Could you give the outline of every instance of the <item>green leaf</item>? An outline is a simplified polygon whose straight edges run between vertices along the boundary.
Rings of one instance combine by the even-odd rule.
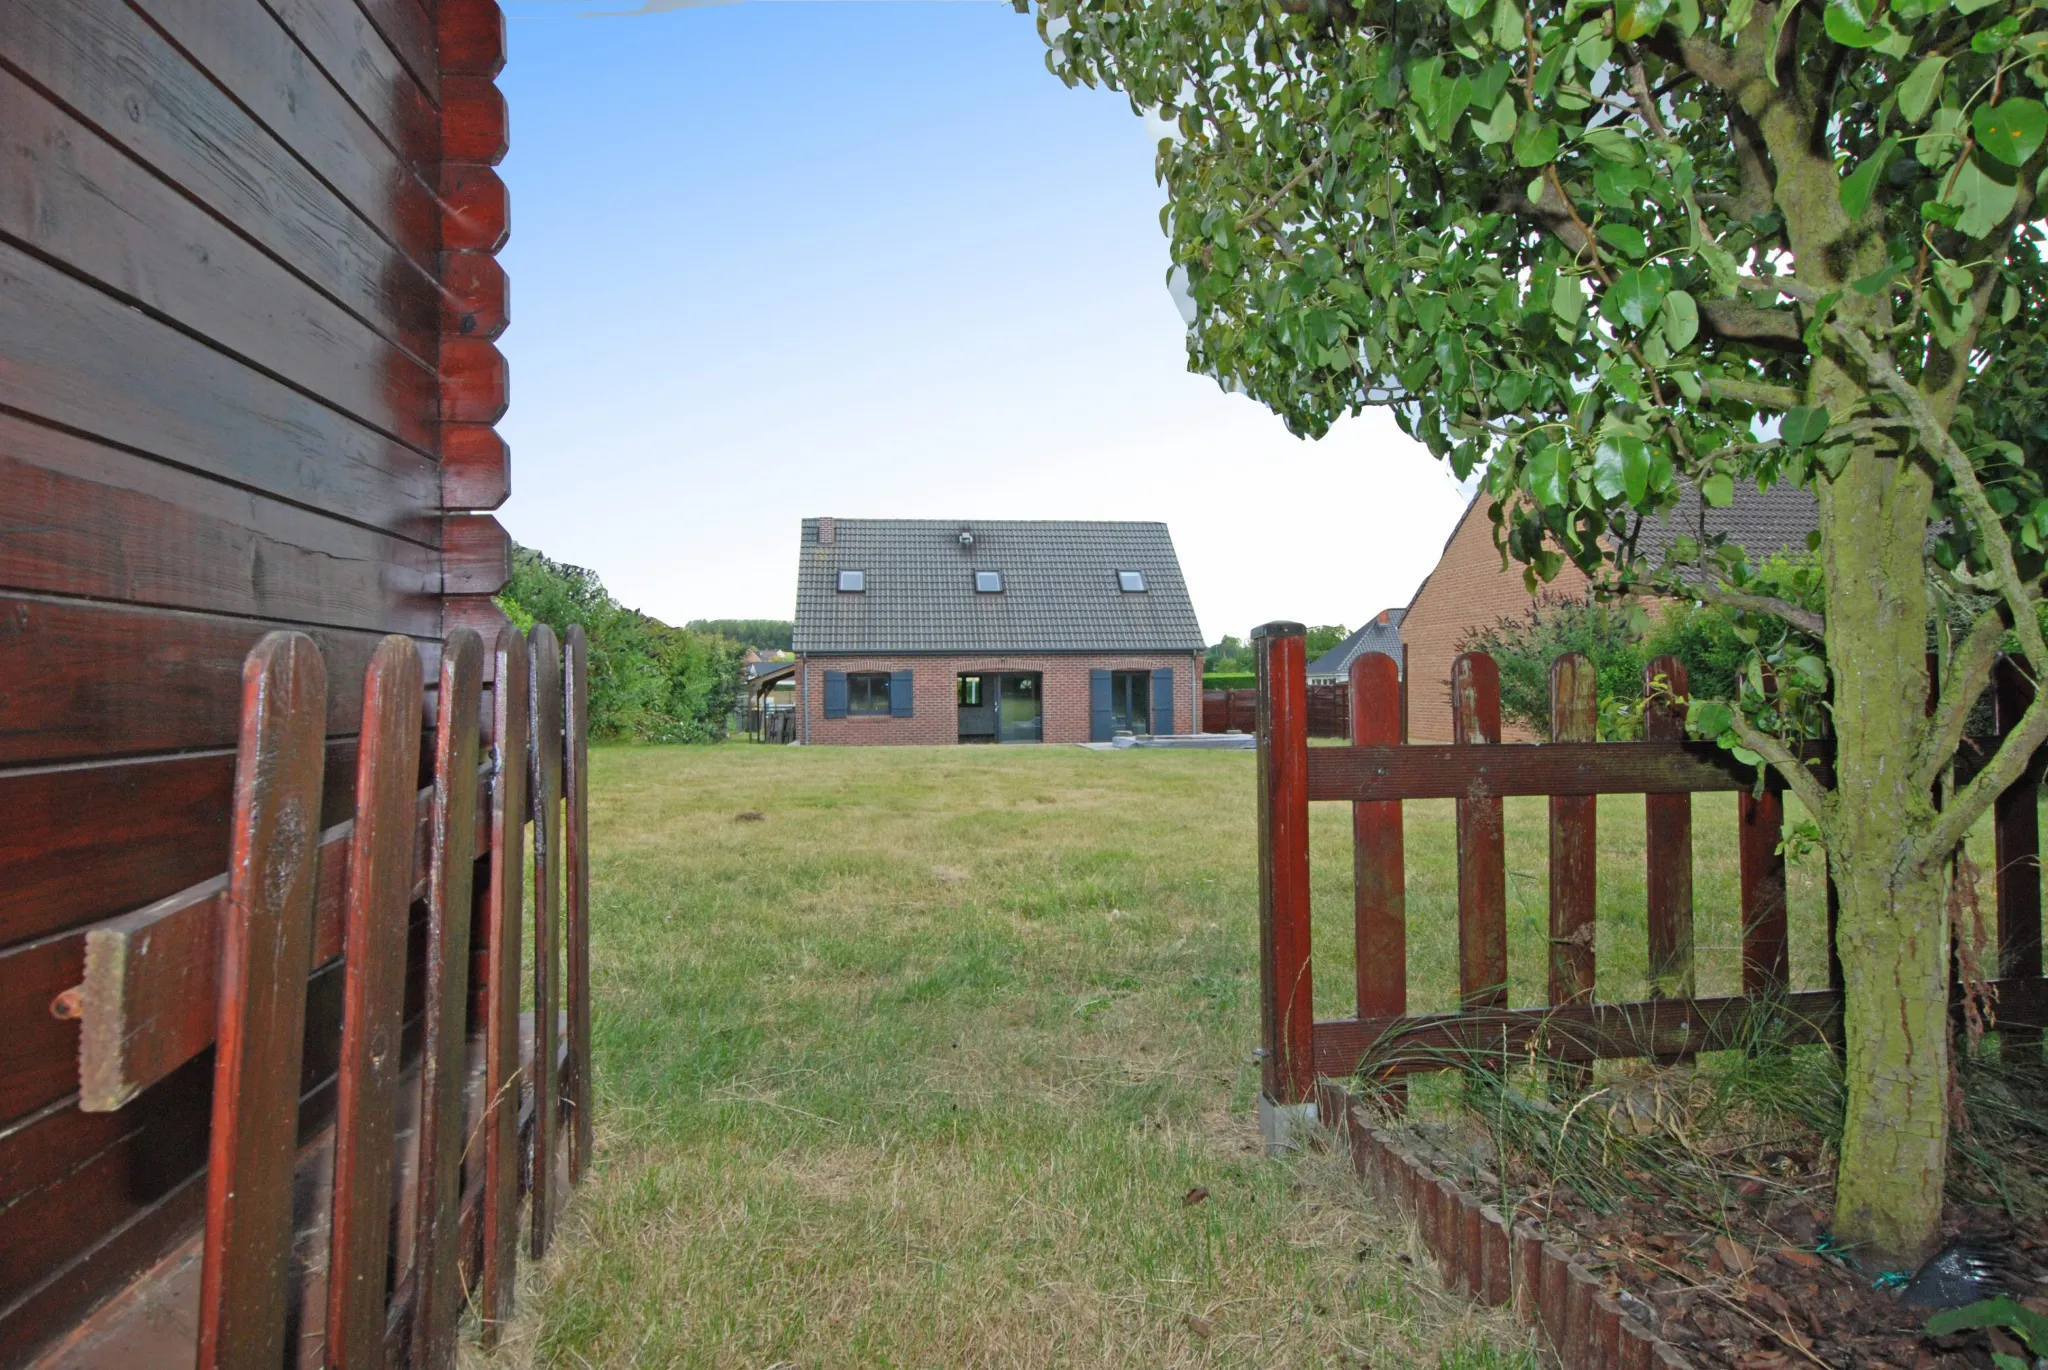
[[[1615,0],[1615,37],[1623,41],[1635,41],[1653,33],[1663,20],[1669,7],[1670,0]]]
[[[1780,428],[1781,439],[1790,447],[1806,446],[1818,440],[1827,430],[1830,420],[1828,410],[1820,407],[1799,407],[1791,410],[1785,415]]]
[[[1578,140],[1606,160],[1627,165],[1639,165],[1643,160],[1643,152],[1637,141],[1618,128],[1602,127],[1585,131]]]
[[[1578,276],[1560,275],[1553,286],[1551,300],[1551,312],[1559,321],[1575,327],[1583,317],[1586,299]]]
[[[1526,471],[1527,488],[1540,505],[1560,507],[1567,503],[1570,471],[1561,465],[1568,460],[1568,450],[1561,445],[1553,445],[1544,448],[1530,458]]]
[[[1700,484],[1701,494],[1707,505],[1714,507],[1726,507],[1732,504],[1734,485],[1732,477],[1724,473],[1716,473],[1703,480]]]
[[[1784,27],[1799,8],[1799,0],[1784,0],[1772,16],[1769,40],[1765,50],[1775,52],[1779,50]],[[1781,64],[1773,62],[1766,64],[1766,73],[1773,88],[1779,85],[1778,71]]]
[[[1942,203],[1960,211],[1954,226],[1968,238],[1982,238],[1989,234],[2008,214],[2016,201],[2017,185],[1993,175],[1980,158],[1972,156],[1963,161]]]
[[[1678,289],[1665,297],[1660,313],[1662,329],[1666,341],[1674,353],[1683,351],[1698,334],[1699,316],[1696,302],[1688,292]]]
[[[1641,439],[1626,433],[1614,433],[1603,439],[1596,449],[1594,468],[1594,486],[1605,498],[1614,499],[1625,495],[1631,505],[1640,505],[1647,495],[1650,483],[1651,455],[1648,446]]]
[[[1495,145],[1507,142],[1514,135],[1516,120],[1513,98],[1509,93],[1502,92],[1488,119],[1482,120],[1476,112],[1471,115],[1471,125],[1474,133],[1484,144]]]
[[[1923,120],[1940,95],[1948,57],[1941,55],[1932,55],[1921,60],[1898,89],[1897,106],[1901,116],[1911,123],[1917,124]]]
[[[1696,735],[1707,738],[1717,738],[1732,727],[1733,713],[1727,705],[1714,701],[1694,699],[1690,702],[1686,721],[1689,730]]]
[[[1721,27],[1721,33],[1724,40],[1732,40],[1745,29],[1753,17],[1755,0],[1730,0]]]
[[[1524,44],[1524,22],[1522,12],[1513,0],[1496,0],[1492,29],[1492,36],[1495,45],[1505,51],[1512,52],[1519,50]]]
[[[1466,20],[1476,17],[1488,0],[1446,0],[1447,6],[1456,17]]]
[[[1523,110],[1513,141],[1513,151],[1517,164],[1524,167],[1542,166],[1555,160],[1560,144],[1560,134],[1557,126],[1544,121],[1532,110]]]
[[[1628,224],[1613,223],[1603,223],[1597,231],[1598,237],[1614,249],[1630,257],[1639,258],[1646,253],[1648,244],[1643,231]]]
[[[1865,159],[1840,185],[1839,194],[1842,207],[1852,220],[1861,218],[1870,203],[1877,179],[1901,143],[1895,135],[1885,139],[1871,156]]]
[[[1979,105],[1971,121],[1979,145],[2008,166],[2019,167],[2026,163],[2048,133],[2048,109],[2039,100],[2015,96],[1994,107]]]
[[[1623,271],[1618,274],[1602,299],[1602,311],[1612,320],[1626,323],[1638,329],[1646,327],[1656,315],[1669,288],[1670,272],[1663,267],[1652,265]]]
[[[1861,49],[1874,47],[1885,34],[1881,28],[1868,25],[1852,0],[1830,0],[1825,10],[1824,27],[1830,38],[1846,47]]]
[[[2029,1350],[2038,1353],[2048,1351],[2048,1318],[2021,1305],[2008,1296],[2003,1295],[1937,1313],[1928,1320],[1927,1329],[1931,1335],[1946,1336],[1958,1331],[1988,1327],[1999,1327],[2013,1330],[2025,1341]]]

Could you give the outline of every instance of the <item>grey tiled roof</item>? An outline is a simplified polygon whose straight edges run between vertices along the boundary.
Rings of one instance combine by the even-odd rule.
[[[1127,522],[834,519],[832,543],[821,544],[818,518],[802,521],[794,648],[799,653],[1150,651],[1202,651],[1205,645],[1165,523]],[[1005,580],[1002,593],[976,593],[973,572],[999,570]],[[840,570],[864,571],[865,591],[840,594],[836,581]],[[1118,570],[1143,571],[1147,591],[1127,594],[1119,588]],[[960,546],[962,531],[973,534],[971,549]]]
[[[1738,481],[1730,506],[1705,508],[1706,532],[1723,534],[1747,552],[1752,562],[1760,562],[1781,551],[1805,552],[1807,535],[1818,526],[1817,500],[1809,489],[1778,483],[1765,492],[1749,481]],[[1696,487],[1687,482],[1673,511],[1662,519],[1646,520],[1636,539],[1637,554],[1650,566],[1661,565],[1678,536],[1699,536],[1701,528],[1701,499]],[[1689,581],[1709,573],[1698,568],[1690,568],[1682,574]]]
[[[1402,658],[1399,627],[1406,613],[1406,608],[1393,608],[1375,616],[1337,646],[1310,664],[1306,670],[1309,677],[1343,678],[1347,676],[1351,662],[1358,656],[1368,652],[1378,652],[1390,656],[1398,663]]]

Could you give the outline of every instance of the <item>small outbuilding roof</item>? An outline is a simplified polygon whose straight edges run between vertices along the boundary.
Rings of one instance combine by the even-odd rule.
[[[1152,522],[1014,521],[812,518],[803,521],[793,648],[799,653],[1200,652],[1205,646],[1167,526]],[[841,572],[858,573],[858,588],[841,588]]]
[[[1377,652],[1392,657],[1398,664],[1402,659],[1400,625],[1406,614],[1406,608],[1390,608],[1382,611],[1332,649],[1308,665],[1307,674],[1312,679],[1346,679],[1352,660],[1366,652]]]
[[[1775,484],[1766,491],[1747,479],[1734,482],[1732,503],[1724,507],[1704,506],[1704,532],[1723,535],[1745,551],[1754,564],[1782,552],[1804,553],[1808,535],[1818,527],[1817,499],[1811,490],[1786,483]],[[1681,536],[1701,536],[1703,503],[1697,486],[1684,481],[1676,506],[1661,518],[1645,520],[1636,537],[1636,552],[1649,566],[1662,566],[1673,543]],[[1681,578],[1689,582],[1712,576],[1712,571],[1693,566],[1681,572]]]

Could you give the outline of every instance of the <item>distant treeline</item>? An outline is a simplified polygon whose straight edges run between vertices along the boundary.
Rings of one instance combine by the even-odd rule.
[[[570,624],[582,624],[589,640],[589,730],[593,739],[656,742],[704,742],[722,739],[741,687],[741,661],[745,645],[728,635],[674,627],[617,602],[592,570],[554,561],[533,549],[515,546],[512,579],[496,601],[523,630],[539,620],[564,632]]]
[[[741,644],[765,651],[788,651],[792,649],[793,635],[793,622],[785,620],[753,619],[697,619],[685,624],[687,631],[730,638]]]

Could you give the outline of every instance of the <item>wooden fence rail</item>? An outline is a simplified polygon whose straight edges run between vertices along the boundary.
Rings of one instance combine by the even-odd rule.
[[[1689,684],[1681,661],[1660,656],[1645,668],[1646,740],[1598,743],[1595,673],[1583,655],[1566,654],[1551,667],[1551,743],[1502,744],[1498,667],[1484,653],[1459,656],[1451,675],[1453,744],[1409,745],[1401,734],[1400,680],[1391,658],[1363,654],[1350,668],[1348,746],[1314,748],[1302,626],[1278,622],[1256,629],[1262,1089],[1269,1141],[1279,1145],[1292,1124],[1281,1110],[1308,1106],[1319,1079],[1369,1074],[1381,1080],[1469,1063],[1477,1055],[1538,1049],[1568,1070],[1602,1058],[1674,1059],[1731,1045],[1754,1012],[1770,1011],[1791,1040],[1840,1042],[1841,974],[1833,953],[1834,897],[1828,889],[1829,988],[1791,992],[1781,782],[1712,745],[1686,741],[1680,705]],[[1408,1012],[1402,803],[1430,797],[1456,800],[1459,999],[1455,1011],[1417,1016]],[[2037,765],[1998,802],[1995,826],[1999,946],[1998,1019],[2003,1030],[2035,1033],[2048,1024],[2048,980],[2042,979]],[[1596,1003],[1598,794],[1645,794],[1649,997],[1633,1002]],[[1352,804],[1355,891],[1356,1011],[1339,1019],[1316,1018],[1309,899],[1309,805],[1319,800]],[[1741,949],[1740,995],[1696,998],[1692,794],[1720,790],[1737,794]],[[1549,797],[1549,912],[1546,1004],[1509,1007],[1503,797]],[[2010,728],[2030,697],[2014,663],[2001,662],[1997,679],[1998,735]]]
[[[275,1370],[286,1365],[433,1370],[454,1364],[460,1312],[473,1295],[487,1344],[511,1312],[521,1188],[531,1196],[529,1251],[538,1258],[551,1240],[564,1185],[582,1179],[591,1159],[587,647],[580,627],[561,642],[546,625],[498,635],[487,699],[484,643],[472,629],[451,631],[440,654],[423,790],[423,663],[411,638],[384,638],[365,672],[351,822],[319,832],[329,683],[321,651],[301,633],[270,633],[246,658],[227,873],[87,933],[84,980],[52,1009],[81,1021],[80,1108],[114,1114],[211,1047],[213,1084],[203,1217],[186,1240],[190,1261],[167,1260],[72,1332],[55,1350],[64,1365],[121,1365],[124,1347],[187,1336],[201,1370]],[[520,1014],[524,827],[533,824],[533,1013]],[[307,985],[339,969],[339,1019],[309,1019]],[[327,1085],[306,1090],[312,1060],[333,1063]],[[164,1311],[193,1309],[186,1333]]]

